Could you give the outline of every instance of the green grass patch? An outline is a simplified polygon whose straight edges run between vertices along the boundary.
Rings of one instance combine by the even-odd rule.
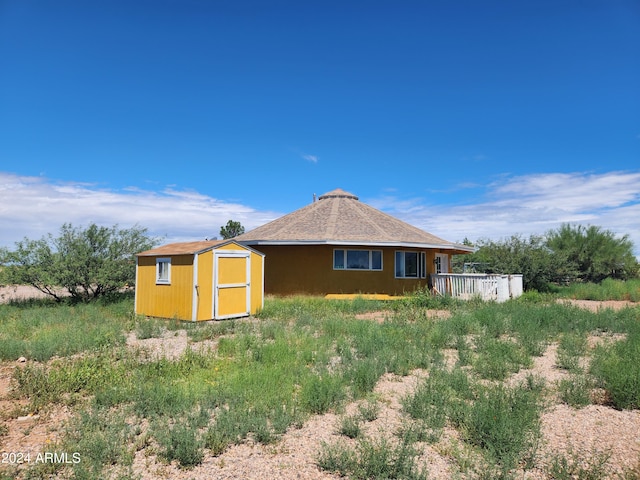
[[[605,300],[626,300],[636,302],[640,302],[640,279],[625,280],[605,279],[599,283],[574,283],[565,287],[557,287],[557,294],[566,298],[604,301]]]
[[[131,313],[121,312],[119,303],[105,306],[99,304],[55,305],[29,307],[0,304],[0,360],[14,360],[21,356],[38,361],[45,361],[55,356],[70,356],[82,352],[114,347],[123,344],[125,339],[124,333],[131,327],[134,321]],[[126,299],[119,302],[133,309],[132,300]]]
[[[595,351],[591,366],[591,372],[595,378],[598,385],[606,389],[614,407],[621,409],[640,409],[640,326],[636,325],[635,329],[624,339],[609,345],[599,346]]]

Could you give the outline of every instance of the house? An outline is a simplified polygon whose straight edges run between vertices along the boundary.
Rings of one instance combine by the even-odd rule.
[[[136,254],[136,265],[135,314],[193,321],[230,318],[254,314],[263,307],[264,287],[264,254],[233,241],[202,241],[173,243]]]
[[[235,238],[236,242],[256,249],[266,254],[265,267],[265,293],[283,295],[300,293],[313,294],[376,294],[399,295],[428,285],[430,274],[449,272],[451,255],[472,252],[474,248],[448,241],[426,232],[359,201],[358,197],[341,189],[337,189],[318,197],[317,201]]]

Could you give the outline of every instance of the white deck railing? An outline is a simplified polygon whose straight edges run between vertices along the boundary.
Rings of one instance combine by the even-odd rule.
[[[432,287],[437,294],[446,295],[450,295],[455,298],[468,299],[475,297],[479,297],[484,300],[493,300],[498,302],[502,302],[519,296],[523,294],[522,275],[473,274],[431,274]]]

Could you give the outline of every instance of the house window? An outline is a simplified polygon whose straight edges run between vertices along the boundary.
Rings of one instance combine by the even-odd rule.
[[[426,252],[404,251],[396,251],[395,256],[395,278],[426,278]]]
[[[157,258],[156,261],[156,284],[170,284],[171,276],[171,258]]]
[[[382,270],[382,251],[378,250],[358,250],[334,249],[334,269],[347,270],[374,270],[378,271]]]

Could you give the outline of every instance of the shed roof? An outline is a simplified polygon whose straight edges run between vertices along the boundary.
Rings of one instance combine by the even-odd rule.
[[[222,240],[206,240],[202,241],[180,242],[168,244],[151,249],[137,254],[137,256],[152,256],[175,255],[187,255],[201,253],[210,249],[230,243],[234,243],[241,247],[237,242],[229,239]],[[260,252],[255,252],[261,255],[264,255]],[[249,248],[245,246],[244,248]]]
[[[456,251],[454,253],[467,253],[474,250],[470,247],[450,242],[420,229],[359,201],[358,197],[341,189],[336,189],[318,197],[317,201],[233,239],[240,243],[250,245],[259,245],[278,244],[283,245],[306,244],[413,246],[417,247],[438,248]]]

